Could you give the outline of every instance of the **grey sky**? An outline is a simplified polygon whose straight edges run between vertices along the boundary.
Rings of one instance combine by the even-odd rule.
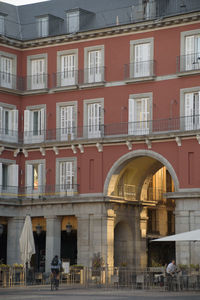
[[[47,1],[49,0],[0,0],[0,2],[4,2],[15,5],[17,6],[22,5],[28,4],[42,2]]]

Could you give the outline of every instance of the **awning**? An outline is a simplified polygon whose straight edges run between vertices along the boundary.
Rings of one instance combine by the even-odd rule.
[[[190,231],[177,234],[156,239],[155,239],[150,242],[156,242],[179,241],[200,241],[200,229],[195,230],[191,231]]]

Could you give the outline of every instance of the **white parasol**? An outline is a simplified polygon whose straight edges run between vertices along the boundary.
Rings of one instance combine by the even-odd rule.
[[[31,219],[29,215],[27,215],[25,219],[25,221],[22,232],[20,238],[19,242],[20,244],[20,249],[21,259],[24,265],[27,263],[30,265],[30,261],[33,254],[35,254],[35,246],[33,234],[32,228],[32,224]]]
[[[183,242],[190,241],[200,241],[200,229],[196,229],[198,230],[188,231],[190,232],[185,232],[165,237],[152,240],[151,242],[173,241],[185,241]]]

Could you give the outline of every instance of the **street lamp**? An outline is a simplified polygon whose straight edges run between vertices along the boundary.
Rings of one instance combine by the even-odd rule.
[[[69,234],[70,234],[72,230],[72,226],[69,221],[68,224],[66,226],[66,233]]]
[[[36,227],[36,232],[38,236],[41,234],[42,231],[42,227],[39,223]]]

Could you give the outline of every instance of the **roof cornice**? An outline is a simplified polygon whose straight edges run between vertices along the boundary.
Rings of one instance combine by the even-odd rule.
[[[200,12],[196,12],[190,13],[157,19],[140,22],[132,24],[120,25],[107,28],[102,28],[97,30],[93,30],[84,32],[79,32],[75,34],[71,34],[59,35],[52,37],[40,38],[32,40],[26,41],[22,41],[3,36],[0,36],[0,44],[2,44],[20,49],[26,49],[38,47],[43,47],[56,44],[67,43],[78,41],[86,40],[96,38],[100,38],[107,37],[115,35],[133,33],[131,32],[136,32],[153,30],[165,27],[176,26],[182,26],[188,23],[192,23],[196,22],[200,20]]]

